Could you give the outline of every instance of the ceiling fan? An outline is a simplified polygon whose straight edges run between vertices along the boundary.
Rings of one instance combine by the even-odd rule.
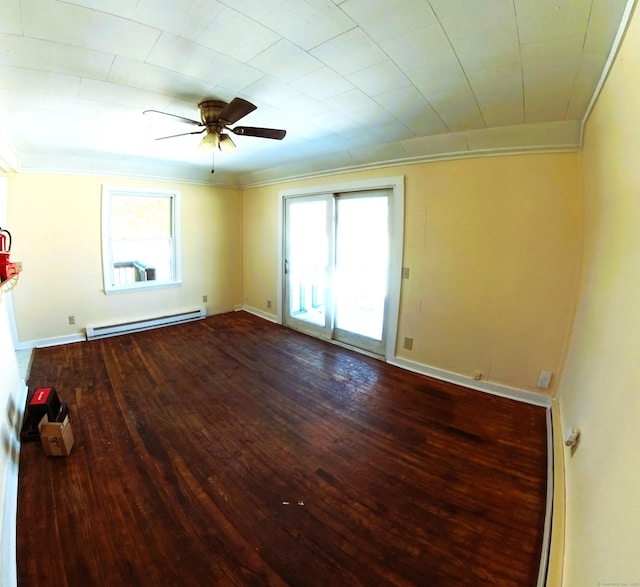
[[[234,142],[225,130],[237,135],[251,136],[255,137],[282,140],[286,134],[286,130],[259,127],[243,126],[230,127],[236,122],[257,108],[254,104],[237,96],[229,103],[218,100],[204,100],[197,105],[200,111],[201,122],[180,116],[155,110],[146,110],[142,114],[158,116],[169,117],[190,125],[201,127],[199,130],[161,137],[155,140],[162,140],[182,136],[206,133],[199,145],[198,149],[213,152],[217,149],[226,154],[234,151],[236,147]]]

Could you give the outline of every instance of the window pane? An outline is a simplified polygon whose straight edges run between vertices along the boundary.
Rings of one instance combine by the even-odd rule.
[[[171,198],[167,197],[133,196],[117,195],[111,197],[111,236],[113,240],[126,240],[171,238]]]
[[[178,196],[177,192],[148,192],[144,190],[125,190],[117,188],[112,190],[105,186],[103,209],[108,220],[103,226],[103,233],[105,288],[125,289],[144,286],[144,282],[158,283],[179,282],[179,274],[177,262],[175,257],[178,244],[175,239],[176,221],[174,217],[174,201]]]
[[[168,280],[172,278],[171,263],[171,239],[162,240],[112,241],[112,254],[114,264],[123,263],[136,263],[145,267],[155,269],[155,275],[146,279]]]
[[[297,319],[324,327],[326,320],[325,294],[327,285],[327,263],[329,247],[327,223],[327,201],[306,201],[289,202],[289,240],[290,244],[288,253],[290,301],[289,313]]]

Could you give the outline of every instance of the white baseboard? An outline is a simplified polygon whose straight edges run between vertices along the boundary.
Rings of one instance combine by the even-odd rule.
[[[551,397],[541,393],[511,387],[485,381],[477,381],[469,377],[458,374],[397,357],[387,360],[388,363],[405,369],[441,380],[494,395],[530,404],[547,408],[551,408]]]
[[[25,350],[55,346],[87,341],[86,340],[85,336],[81,334],[70,335],[27,341],[22,341],[15,345],[15,350]]]
[[[243,310],[262,318],[274,323],[278,323],[277,315],[265,312],[261,310],[248,305],[244,305],[236,308],[239,310]]]

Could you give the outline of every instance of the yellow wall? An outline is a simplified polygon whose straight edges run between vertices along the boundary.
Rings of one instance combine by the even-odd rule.
[[[22,261],[24,269],[13,297],[19,338],[23,342],[68,336],[83,333],[86,326],[123,320],[158,316],[169,312],[199,308],[205,305],[209,314],[230,310],[242,300],[241,250],[242,246],[242,197],[240,191],[187,184],[151,182],[88,176],[17,174],[9,178],[8,217],[13,238],[12,259]],[[179,189],[181,194],[182,272],[182,286],[108,295],[104,295],[101,262],[101,189],[103,183]],[[69,315],[75,315],[75,326],[67,324]],[[208,295],[208,303],[203,305],[202,295]]]
[[[276,295],[277,247],[278,238],[277,231],[277,208],[278,186],[270,186],[259,189],[249,190],[243,194],[243,282],[244,304],[266,312],[276,314]],[[272,308],[267,308],[267,300],[271,300]]]
[[[405,232],[403,265],[410,268],[410,280],[403,280],[398,338],[414,337],[413,351],[396,350],[399,357],[469,377],[479,369],[487,381],[521,389],[535,390],[540,370],[553,371],[552,390],[561,367],[573,313],[573,303],[579,272],[582,231],[580,154],[574,153],[479,158],[396,167],[249,189],[244,191],[243,206],[244,247],[243,252],[244,302],[262,311],[276,313],[266,307],[266,300],[276,300],[277,213],[278,191],[311,184],[322,185],[374,177],[403,175],[405,179]]]
[[[615,64],[586,128],[584,147],[585,227],[584,274],[572,341],[559,391],[564,427],[573,426],[581,430],[580,444],[573,457],[566,455],[566,534],[564,587],[581,587],[593,585],[633,585],[640,582],[640,370],[640,142],[640,15],[637,10]]]

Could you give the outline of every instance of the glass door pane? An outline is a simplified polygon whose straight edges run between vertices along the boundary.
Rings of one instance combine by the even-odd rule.
[[[332,198],[324,197],[300,198],[286,200],[286,225],[287,235],[285,257],[285,273],[286,277],[285,292],[285,322],[297,328],[328,337],[331,312],[329,289],[329,282],[332,266],[330,262],[333,246],[330,227],[332,212]]]
[[[388,257],[389,245],[388,222],[388,196],[384,192],[377,194],[342,196],[337,197],[336,225],[335,310],[334,338],[373,352],[383,353],[386,295],[388,283]]]

